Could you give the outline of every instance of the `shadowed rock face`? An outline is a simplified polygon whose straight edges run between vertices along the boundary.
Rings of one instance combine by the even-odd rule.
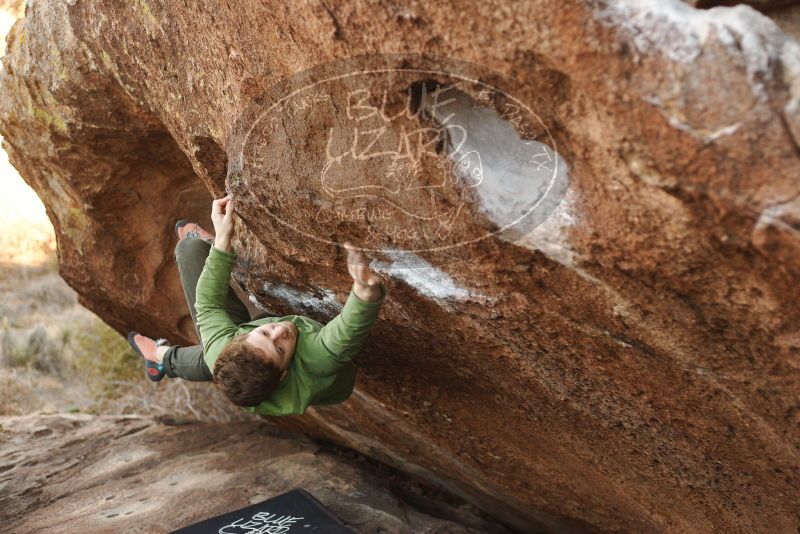
[[[150,2],[35,2],[10,35],[1,86],[2,132],[12,161],[42,198],[56,227],[62,274],[89,307],[120,331],[134,329],[182,342],[194,340],[172,259],[174,219],[194,218],[206,224],[210,198],[231,191],[242,219],[235,244],[240,256],[235,278],[261,307],[330,319],[349,284],[337,243],[349,238],[370,249],[388,280],[391,297],[361,359],[357,393],[345,404],[280,422],[325,436],[449,488],[523,531],[792,531],[798,524],[800,390],[798,308],[800,229],[798,44],[749,6],[696,10],[682,2],[437,3],[426,7],[392,4],[268,8],[260,2],[169,4]],[[521,195],[501,157],[480,158],[485,186],[493,186],[490,171],[507,178],[506,187],[468,192],[477,175],[461,174],[460,186],[435,193],[409,188],[391,205],[404,213],[403,226],[463,204],[445,237],[461,247],[412,249],[407,235],[390,234],[381,217],[323,216],[354,200],[329,195],[354,190],[353,176],[383,177],[385,160],[344,175],[325,165],[325,130],[349,125],[345,108],[299,107],[296,119],[250,128],[289,86],[272,84],[297,72],[361,53],[421,51],[475,63],[480,82],[493,83],[534,111],[540,122],[517,123],[508,106],[496,98],[489,107],[524,139],[541,141],[562,159],[566,188],[557,207],[541,225],[499,231],[502,207]],[[366,86],[391,89],[390,109],[407,86],[446,81],[423,73]],[[429,178],[449,155],[444,137],[435,156],[415,161]],[[444,119],[430,112],[395,124],[433,124]],[[460,117],[478,130],[495,118],[471,119],[463,107]],[[387,200],[386,183],[376,185],[376,206]],[[465,97],[480,102],[480,91],[466,86]],[[461,153],[473,170],[479,160]]]

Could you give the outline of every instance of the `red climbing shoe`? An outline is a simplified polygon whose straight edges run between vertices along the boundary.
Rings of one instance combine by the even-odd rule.
[[[158,362],[156,352],[157,346],[166,345],[167,341],[163,339],[155,340],[131,331],[127,337],[129,343],[136,352],[144,358],[145,362],[145,371],[147,376],[150,380],[155,382],[159,381],[165,376],[166,372],[163,364]]]
[[[179,240],[190,237],[203,239],[207,241],[214,241],[214,236],[196,223],[185,220],[181,220],[176,223],[175,228]]]

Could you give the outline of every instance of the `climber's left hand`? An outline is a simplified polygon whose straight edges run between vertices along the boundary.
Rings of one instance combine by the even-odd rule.
[[[231,246],[231,241],[234,231],[234,203],[229,194],[221,199],[215,199],[212,203],[212,210],[211,217],[215,232],[215,241],[214,246],[218,249],[224,252],[230,252]]]

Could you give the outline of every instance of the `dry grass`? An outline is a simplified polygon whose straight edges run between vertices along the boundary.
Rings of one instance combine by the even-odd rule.
[[[179,419],[196,419],[226,421],[253,418],[250,414],[236,408],[209,383],[192,383],[164,378],[159,384],[146,380],[141,359],[129,346],[126,340],[93,314],[78,304],[76,294],[56,273],[55,260],[53,255],[34,265],[7,263],[0,264],[0,398],[0,415],[15,415],[37,411],[80,411],[110,414],[144,413]]]

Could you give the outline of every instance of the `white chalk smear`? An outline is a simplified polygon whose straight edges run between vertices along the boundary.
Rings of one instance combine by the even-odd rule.
[[[324,288],[316,288],[322,296],[309,292],[304,292],[283,283],[271,283],[267,282],[263,285],[263,289],[266,294],[284,303],[294,309],[301,309],[305,311],[313,311],[325,315],[335,315],[341,310],[342,305],[338,300],[333,292]],[[262,307],[252,294],[250,298],[257,306]]]
[[[266,307],[261,304],[255,296],[251,293],[248,297],[249,301],[262,311],[267,309]]]
[[[577,195],[573,189],[568,189],[564,197],[556,208],[547,218],[530,232],[514,242],[518,245],[541,252],[551,259],[571,268],[576,267],[576,254],[570,245],[567,232],[569,228],[578,224],[578,216],[575,210]]]
[[[720,7],[709,9],[696,9],[679,0],[619,0],[606,2],[595,12],[599,21],[626,32],[637,52],[647,55],[659,53],[678,63],[690,63],[699,58],[711,37],[726,48],[732,56],[741,57],[754,95],[760,100],[766,100],[767,96],[764,80],[771,80],[774,65],[782,54],[784,48],[794,41],[787,37],[773,21],[748,6]]]
[[[471,297],[471,293],[467,290],[458,286],[448,274],[435,267],[416,254],[395,249],[389,249],[382,251],[393,261],[386,263],[374,259],[370,264],[370,268],[377,272],[393,278],[401,280],[418,291],[422,295],[436,300],[440,302],[449,300],[464,301]]]

